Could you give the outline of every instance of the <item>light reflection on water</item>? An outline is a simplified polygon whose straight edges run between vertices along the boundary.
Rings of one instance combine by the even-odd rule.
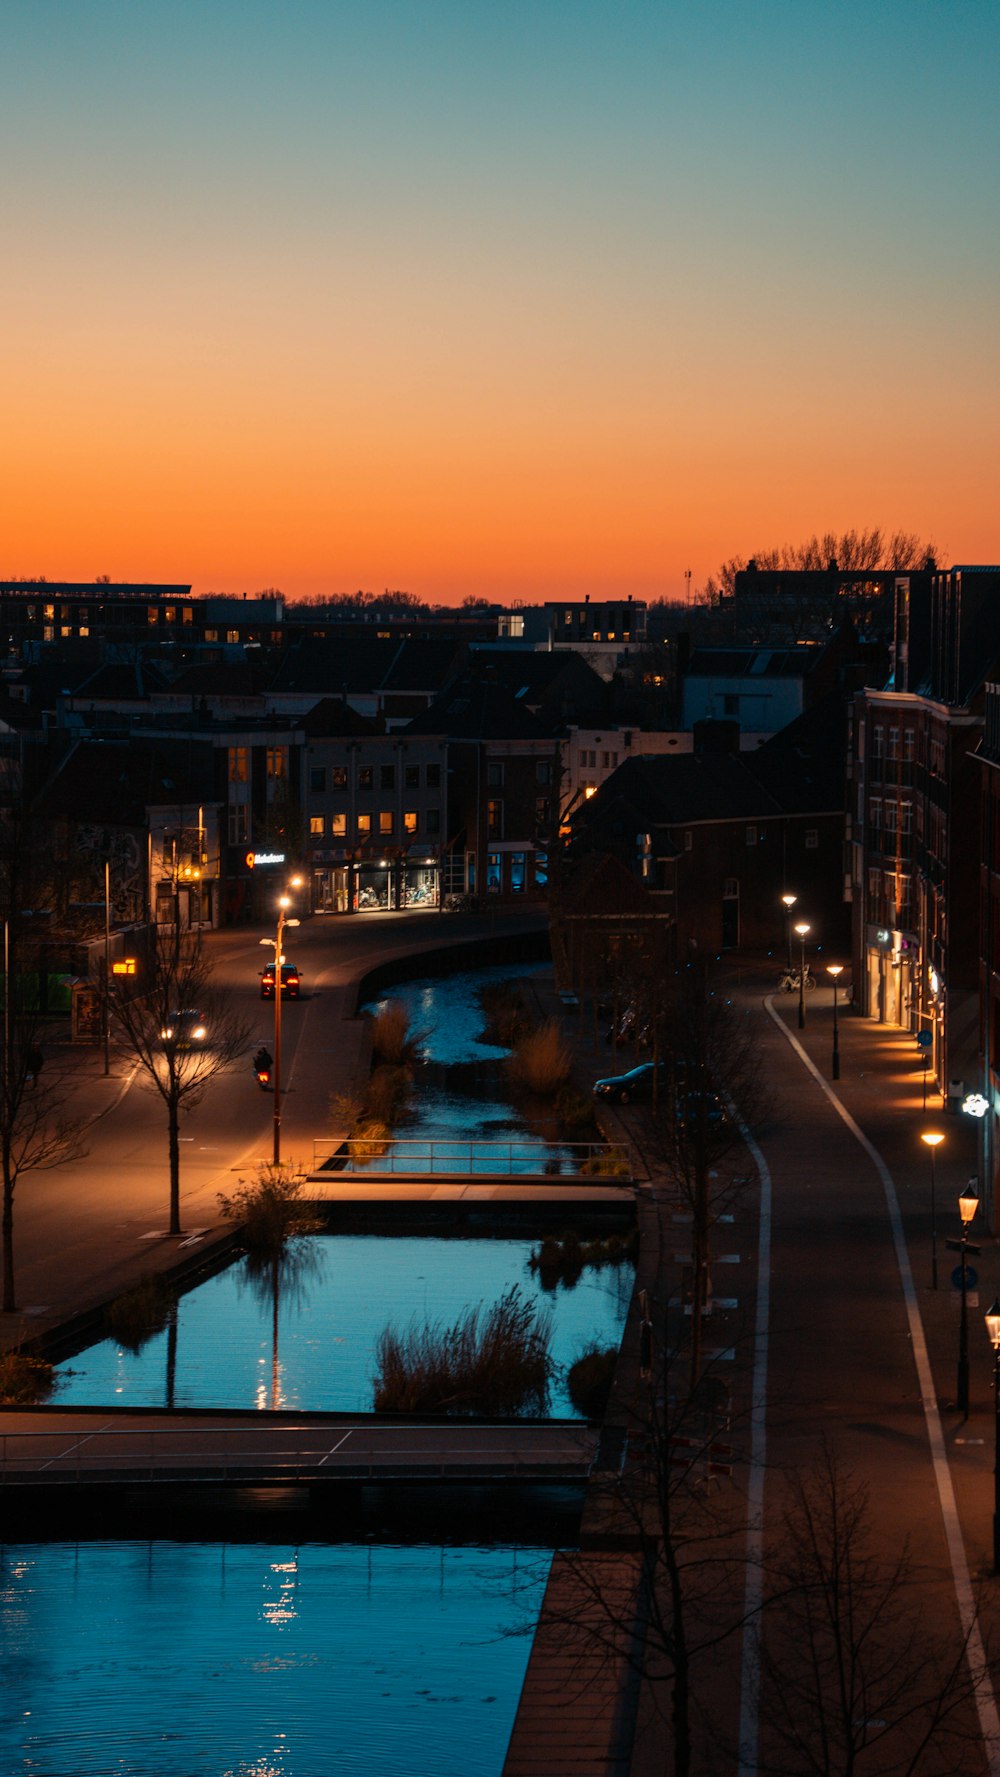
[[[551,1556],[542,1550],[307,1543],[299,1547],[164,1542],[17,1544],[0,1551],[0,1604],[8,1706],[0,1720],[0,1770],[44,1777],[318,1777],[329,1771],[345,1777],[495,1777],[501,1770],[531,1643],[521,1630],[536,1617]]]
[[[561,1371],[574,1362],[589,1341],[618,1345],[633,1281],[632,1266],[584,1271],[574,1288],[545,1293],[528,1263],[534,1242],[510,1239],[328,1235],[302,1242],[304,1269],[278,1278],[277,1317],[269,1274],[251,1279],[242,1260],[181,1298],[175,1328],[156,1335],[136,1354],[107,1339],[79,1353],[59,1368],[55,1405],[85,1405],[268,1408],[319,1411],[372,1411],[375,1342],[388,1322],[403,1330],[413,1318],[451,1325],[476,1303],[492,1306],[513,1284],[553,1318],[552,1356]],[[561,1373],[551,1393],[550,1410],[557,1415],[574,1413]]]
[[[472,1062],[504,1059],[510,1050],[479,1040],[485,1018],[476,992],[482,984],[526,980],[542,971],[539,967],[508,964],[491,968],[401,982],[366,1004],[365,1009],[375,1013],[391,1002],[404,1004],[410,1014],[411,1032],[424,1034],[418,1049],[421,1059],[448,1066]]]

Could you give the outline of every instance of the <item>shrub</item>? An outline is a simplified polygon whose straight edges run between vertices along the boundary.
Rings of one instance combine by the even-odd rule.
[[[430,1412],[459,1415],[505,1416],[546,1410],[553,1363],[550,1355],[551,1323],[547,1317],[538,1318],[536,1305],[522,1298],[516,1285],[488,1310],[473,1307],[451,1327],[414,1321],[403,1334],[388,1326],[378,1340],[374,1400],[375,1412]]]
[[[515,1084],[541,1096],[554,1096],[571,1074],[572,1059],[557,1022],[551,1019],[519,1041],[507,1063],[510,1078]]]
[[[29,1406],[45,1401],[52,1390],[55,1381],[53,1366],[44,1360],[16,1351],[8,1351],[0,1355],[0,1404]]]
[[[259,1258],[270,1258],[279,1255],[291,1239],[316,1231],[321,1224],[311,1206],[301,1200],[305,1179],[287,1167],[270,1163],[260,1166],[256,1182],[241,1181],[231,1197],[220,1194],[218,1200],[223,1217],[241,1225],[243,1243],[247,1253]]]
[[[176,1302],[176,1289],[164,1278],[155,1272],[142,1275],[134,1286],[110,1303],[105,1311],[104,1320],[108,1335],[132,1352],[138,1352],[148,1339],[163,1330]]]
[[[591,1100],[582,1096],[568,1081],[560,1087],[556,1096],[555,1107],[561,1130],[566,1139],[586,1140],[596,1137],[598,1129]]]
[[[386,1064],[378,1066],[371,1075],[366,1085],[363,1097],[361,1122],[383,1124],[390,1127],[402,1120],[407,1110],[410,1084],[406,1069],[400,1066]]]
[[[515,983],[506,981],[483,984],[478,991],[478,998],[485,1017],[484,1037],[502,1047],[512,1048],[532,1030],[533,1020],[521,988]]]
[[[603,1349],[591,1343],[568,1371],[567,1385],[571,1401],[576,1411],[583,1417],[593,1420],[602,1419],[607,1408],[613,1382],[618,1352],[612,1347]]]

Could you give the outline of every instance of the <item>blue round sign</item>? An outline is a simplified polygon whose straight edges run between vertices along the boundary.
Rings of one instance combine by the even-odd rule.
[[[922,1048],[931,1047],[933,1040],[932,1030],[924,1028],[919,1031],[916,1038],[917,1044]]]
[[[975,1288],[978,1282],[978,1274],[972,1265],[967,1264],[965,1270],[967,1290]],[[956,1266],[951,1275],[951,1281],[954,1288],[960,1291],[962,1284],[962,1266]]]

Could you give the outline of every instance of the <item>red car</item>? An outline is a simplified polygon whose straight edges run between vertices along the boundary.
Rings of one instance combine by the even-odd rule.
[[[297,967],[290,963],[286,962],[281,965],[281,989],[283,998],[296,999],[300,996],[300,976]],[[261,972],[261,986],[260,993],[262,999],[273,999],[275,990],[275,966],[272,962]]]

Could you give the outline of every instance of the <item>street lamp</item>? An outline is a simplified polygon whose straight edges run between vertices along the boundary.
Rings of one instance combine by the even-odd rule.
[[[843,969],[843,965],[831,964],[827,966],[827,972],[833,979],[833,1037],[832,1060],[832,1080],[839,1080],[840,1076],[839,1032],[838,1027],[838,981]]]
[[[788,970],[791,971],[792,965],[791,930],[790,917],[792,908],[796,903],[798,898],[796,894],[786,893],[780,897],[785,909],[784,919]]]
[[[974,1178],[968,1181],[966,1191],[958,1200],[962,1226],[960,1246],[960,1282],[961,1292],[959,1346],[956,1401],[963,1418],[967,1418],[969,1409],[969,1377],[967,1311],[967,1268],[968,1230],[978,1208],[978,1180]]]
[[[286,911],[292,904],[291,896],[286,893],[279,897],[276,935],[274,939],[264,938],[259,941],[265,945],[273,944],[275,959],[274,982],[274,1101],[273,1124],[273,1162],[275,1166],[280,1165],[281,1112],[281,1016],[282,994],[282,964],[284,959],[282,945],[283,931],[289,927],[298,927],[300,920],[286,916]],[[296,877],[291,879],[288,887],[297,888],[301,886],[302,878]]]
[[[1000,1575],[1000,1299],[995,1298],[992,1305],[985,1315],[985,1323],[994,1354],[994,1500],[993,1523],[993,1572]]]
[[[943,1133],[936,1131],[926,1131],[921,1134],[921,1139],[929,1149],[931,1162],[931,1230],[932,1252],[932,1288],[936,1290],[938,1286],[936,1237],[935,1168],[936,1149],[945,1139]]]
[[[805,939],[811,929],[810,923],[801,922],[796,924],[795,931],[800,941],[799,1001],[798,1016],[798,1029],[805,1029]]]

